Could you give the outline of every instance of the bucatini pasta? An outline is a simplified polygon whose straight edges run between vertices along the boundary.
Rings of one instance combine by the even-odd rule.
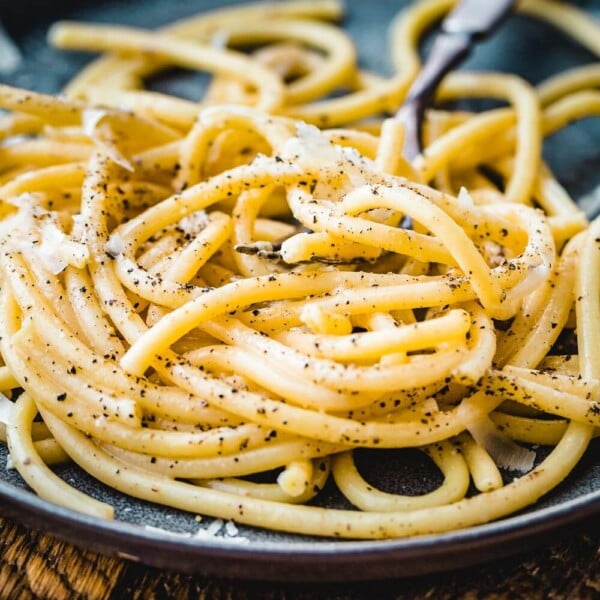
[[[14,467],[41,497],[91,515],[112,518],[114,509],[67,485],[49,467],[71,459],[97,479],[125,494],[197,513],[290,532],[349,538],[385,538],[447,531],[486,522],[530,505],[569,475],[600,425],[600,221],[589,222],[540,158],[543,138],[572,120],[600,114],[599,63],[562,73],[537,88],[511,74],[454,72],[443,81],[438,99],[493,98],[509,106],[480,113],[430,109],[424,126],[425,150],[411,164],[402,157],[403,129],[398,121],[380,116],[397,108],[419,69],[418,41],[425,30],[453,6],[453,0],[425,0],[398,15],[392,26],[392,55],[397,73],[387,78],[358,69],[355,45],[336,24],[343,7],[335,0],[239,6],[200,15],[153,32],[114,26],[58,23],[49,36],[59,48],[107,52],[77,75],[59,98],[0,85],[0,107],[9,110],[0,123],[0,334],[3,428]],[[353,460],[355,449],[419,448],[436,464],[444,478],[439,488],[419,496],[403,496],[375,489]],[[600,27],[572,6],[546,0],[524,0],[518,9],[553,23],[599,55]],[[172,65],[211,72],[213,79],[204,97],[194,102],[144,89],[144,77]],[[310,504],[331,478],[356,510],[329,509]],[[575,329],[578,353],[558,356],[550,353],[562,331]],[[536,462],[532,443],[553,446],[546,459]],[[246,476],[273,471],[271,483],[257,483]],[[257,46],[247,55],[235,48]]]

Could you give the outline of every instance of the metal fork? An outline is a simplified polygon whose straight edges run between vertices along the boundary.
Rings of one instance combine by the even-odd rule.
[[[421,152],[421,131],[425,110],[432,103],[436,89],[445,75],[460,64],[471,52],[477,42],[490,35],[508,15],[516,3],[516,0],[461,0],[441,23],[441,32],[437,35],[432,49],[420,73],[412,84],[404,104],[395,115],[405,126],[405,140],[403,154],[409,160],[413,159]]]

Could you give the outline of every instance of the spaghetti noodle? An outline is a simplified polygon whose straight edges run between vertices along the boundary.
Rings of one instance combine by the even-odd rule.
[[[454,5],[451,0],[427,0],[399,15],[391,29],[397,74],[388,79],[358,70],[353,42],[331,22],[342,17],[339,2],[327,0],[237,7],[194,17],[157,31],[60,22],[51,30],[51,42],[62,48],[109,52],[85,68],[58,98],[0,85],[0,107],[13,111],[1,121],[0,224],[0,348],[5,434],[15,468],[41,497],[98,517],[112,518],[114,509],[67,485],[49,467],[71,459],[98,480],[126,494],[168,506],[261,527],[333,537],[382,538],[441,532],[487,522],[530,505],[569,475],[600,425],[600,287],[599,220],[589,223],[541,159],[542,138],[571,120],[600,114],[600,69],[597,64],[559,75],[536,89],[514,75],[456,72],[443,81],[440,100],[479,97],[505,100],[509,106],[476,114],[431,109],[425,125],[426,149],[411,165],[402,158],[403,127],[380,114],[397,107],[420,66],[417,48],[422,33]],[[444,475],[441,487],[420,496],[402,496],[375,489],[354,462],[355,450],[416,448],[427,454]],[[205,96],[197,103],[143,89],[143,78],[170,65],[210,71],[214,78]],[[526,0],[518,8],[561,27],[598,55],[598,26],[572,7],[544,0]],[[357,510],[326,509],[312,502],[330,479]],[[549,354],[562,331],[576,329],[578,354],[558,356]],[[523,443],[555,446],[542,463]],[[274,470],[271,483],[256,483],[247,476]],[[500,188],[479,167],[483,164],[504,180]],[[234,49],[241,45],[260,45],[250,56]],[[507,484],[501,469],[513,471]],[[411,230],[400,226],[410,216]]]

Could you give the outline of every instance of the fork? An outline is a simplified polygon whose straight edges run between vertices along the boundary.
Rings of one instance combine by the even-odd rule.
[[[516,0],[461,0],[441,23],[441,32],[437,35],[432,49],[420,73],[411,85],[406,100],[395,116],[405,125],[404,157],[411,161],[421,153],[421,129],[426,108],[431,105],[437,87],[445,75],[460,64],[472,51],[476,43],[485,38],[495,31],[516,4]]]

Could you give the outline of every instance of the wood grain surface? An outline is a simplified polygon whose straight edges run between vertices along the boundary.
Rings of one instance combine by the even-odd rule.
[[[168,598],[180,599],[237,600],[267,599],[272,600],[352,600],[362,598],[408,600],[442,600],[492,598],[497,600],[521,598],[532,599],[600,599],[600,529],[597,524],[589,524],[585,532],[577,533],[527,554],[466,570],[410,579],[374,582],[339,584],[297,584],[230,581],[188,575],[156,569],[119,559],[85,551],[36,531],[32,531],[12,522],[0,518],[0,599],[113,599],[132,598],[146,600]]]

